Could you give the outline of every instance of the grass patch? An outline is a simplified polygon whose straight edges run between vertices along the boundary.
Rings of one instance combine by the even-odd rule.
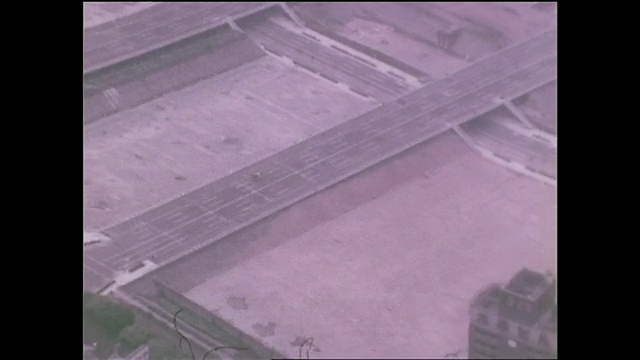
[[[142,345],[149,345],[150,359],[155,360],[173,360],[192,359],[187,349],[183,351],[179,349],[177,335],[168,327],[130,305],[118,302],[108,297],[91,294],[84,294],[83,315],[83,339],[85,345],[97,344],[94,353],[98,359],[105,360],[115,353],[125,356]]]
[[[241,347],[246,347],[234,337],[216,326],[211,322],[204,319],[193,313],[188,309],[184,309],[184,311],[180,313],[180,319],[220,342],[228,346]],[[176,312],[183,308],[166,298],[159,296],[152,300],[165,310],[172,313]]]
[[[83,319],[83,337],[85,345],[91,345],[96,344],[95,355],[101,359],[107,359],[113,352],[114,347],[117,341],[106,332],[100,324],[94,323],[96,322],[85,317]]]

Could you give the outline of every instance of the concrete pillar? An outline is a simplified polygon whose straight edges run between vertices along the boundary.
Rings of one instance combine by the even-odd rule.
[[[304,22],[299,18],[295,12],[290,9],[286,3],[287,2],[282,2],[278,3],[283,10],[297,25],[301,27],[305,27]]]

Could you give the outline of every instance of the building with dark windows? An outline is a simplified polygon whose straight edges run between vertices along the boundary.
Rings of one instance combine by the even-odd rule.
[[[471,317],[469,329],[469,358],[474,359],[498,359],[502,358],[519,359],[543,359],[556,358],[557,349],[556,322],[557,315],[556,292],[556,280],[549,274],[543,274],[523,268],[504,286],[493,284],[484,289],[472,300],[470,313]]]

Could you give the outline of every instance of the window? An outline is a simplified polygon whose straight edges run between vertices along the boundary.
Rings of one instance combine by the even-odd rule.
[[[509,327],[507,321],[503,320],[499,320],[497,324],[498,329],[504,332],[508,331],[509,329]]]
[[[529,330],[525,329],[521,327],[519,327],[518,330],[518,337],[523,340],[528,340],[529,336]]]
[[[477,340],[473,342],[476,346],[477,347],[479,346],[485,349],[485,350],[490,349],[488,350],[493,350],[497,349],[497,346],[484,341],[478,340]]]
[[[472,326],[472,328],[475,333],[483,335],[490,338],[494,340],[496,340],[498,337],[499,336],[495,335],[489,331],[483,329],[483,328],[476,326]]]
[[[487,325],[488,323],[488,318],[486,314],[480,313],[479,312],[477,319],[477,320],[480,324]]]

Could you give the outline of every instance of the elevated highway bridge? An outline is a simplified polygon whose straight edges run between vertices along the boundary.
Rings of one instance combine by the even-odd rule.
[[[505,49],[473,64],[447,78],[432,83],[253,164],[239,171],[108,228],[102,232],[112,239],[104,244],[87,247],[85,251],[84,286],[87,291],[97,291],[132,280],[146,272],[144,264],[153,263],[152,268],[163,266],[198,250],[274,213],[452,128],[502,106],[502,99],[514,99],[556,79],[556,34],[554,29]]]

